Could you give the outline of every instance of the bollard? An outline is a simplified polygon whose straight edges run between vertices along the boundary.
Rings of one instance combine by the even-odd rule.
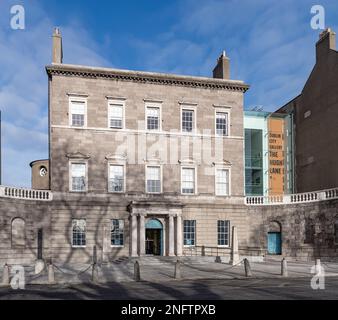
[[[55,284],[55,277],[54,268],[53,264],[49,264],[48,267],[48,283],[51,284]]]
[[[218,263],[222,263],[221,257],[220,256],[216,256],[215,262]]]
[[[288,273],[287,262],[285,258],[283,258],[281,264],[281,275],[284,277],[288,277]]]
[[[181,264],[179,260],[178,259],[175,265],[175,269],[174,276],[175,279],[181,279]]]
[[[99,283],[98,265],[95,262],[92,266],[92,282],[97,283]]]
[[[248,259],[246,257],[244,260],[245,276],[247,277],[251,277],[252,275],[250,264]]]
[[[140,273],[140,266],[138,261],[136,261],[134,265],[134,279],[135,281],[139,281],[141,280]]]
[[[3,274],[2,285],[7,286],[9,286],[10,282],[9,267],[6,263],[3,268]]]
[[[97,249],[95,245],[93,247],[93,258],[92,256],[93,261],[92,262],[93,264],[97,264]]]
[[[201,255],[204,256],[205,256],[205,246],[203,245],[201,249]]]

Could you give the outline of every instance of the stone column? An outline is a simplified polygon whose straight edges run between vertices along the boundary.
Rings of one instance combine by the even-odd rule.
[[[131,215],[130,233],[131,237],[131,255],[132,257],[136,257],[137,255],[137,216],[135,215]]]
[[[174,250],[174,241],[175,243],[174,236],[174,217],[171,215],[169,215],[169,256],[173,256],[175,255]]]
[[[182,256],[182,217],[178,215],[176,218],[176,227],[177,231],[176,248],[176,255],[178,256]]]
[[[145,255],[145,218],[144,214],[140,214],[139,229],[139,247],[140,253],[139,251],[140,256]]]

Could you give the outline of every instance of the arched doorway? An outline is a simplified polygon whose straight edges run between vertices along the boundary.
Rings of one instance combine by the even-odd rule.
[[[269,225],[268,236],[267,243],[268,241],[268,254],[273,255],[281,255],[282,253],[282,232],[280,223],[276,221],[272,221]]]
[[[146,243],[145,245],[146,249],[146,254],[151,255],[162,255],[163,253],[163,226],[161,222],[159,220],[155,219],[151,219],[149,220],[148,220],[145,226],[145,231],[146,235],[145,239]]]

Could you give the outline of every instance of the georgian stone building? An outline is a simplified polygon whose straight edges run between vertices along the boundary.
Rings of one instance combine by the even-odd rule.
[[[181,255],[183,251],[200,244],[225,247],[229,246],[231,225],[239,225],[239,240],[244,244],[247,231],[246,214],[244,203],[243,144],[243,96],[248,87],[245,83],[228,79],[229,73],[229,61],[224,52],[218,60],[213,78],[195,77],[70,65],[62,64],[62,38],[57,29],[53,36],[53,64],[47,67],[49,90],[49,103],[50,189],[58,206],[52,209],[52,253],[62,259],[70,255],[77,260],[90,254],[94,245],[103,250],[104,259],[121,255],[137,256],[146,254]]]

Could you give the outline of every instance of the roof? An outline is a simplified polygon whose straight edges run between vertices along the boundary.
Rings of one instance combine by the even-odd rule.
[[[286,103],[281,107],[275,111],[276,113],[280,112],[284,112],[284,110],[283,109],[293,102],[299,98],[302,94],[300,94],[298,95],[292,99],[288,102]]]
[[[264,118],[271,117],[282,118],[286,117],[286,115],[282,113],[277,112],[259,111],[254,111],[246,110],[245,109],[244,114],[247,117],[251,116],[258,117],[266,117]]]
[[[125,81],[131,81],[145,83],[185,86],[190,87],[196,87],[214,89],[222,89],[234,91],[245,92],[249,89],[249,85],[245,84],[243,81],[223,79],[218,79],[203,77],[181,75],[161,73],[117,69],[109,68],[93,67],[67,64],[54,64],[46,66],[47,74],[51,76],[57,75],[70,76],[74,76],[92,78],[115,79]]]
[[[41,159],[39,160],[35,160],[33,161],[29,164],[31,168],[35,163],[43,162],[47,162],[50,160],[48,159]]]

